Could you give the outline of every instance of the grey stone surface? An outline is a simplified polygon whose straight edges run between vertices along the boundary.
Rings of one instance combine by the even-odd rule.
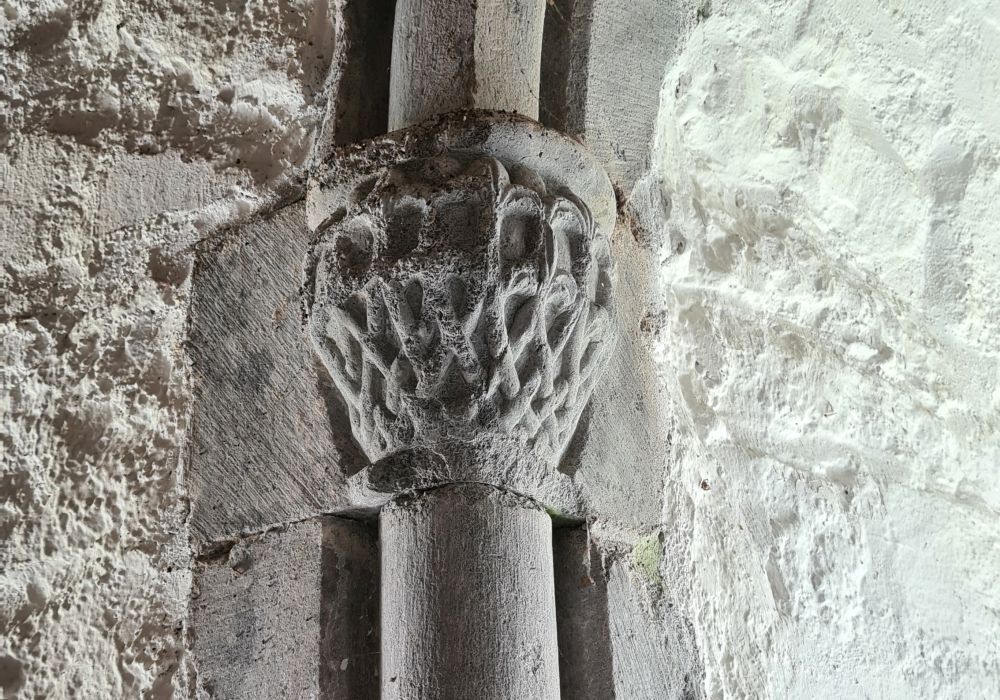
[[[693,635],[679,611],[675,612],[665,600],[654,597],[640,571],[628,559],[618,559],[607,567],[608,618],[610,625],[610,639],[613,658],[615,697],[630,700],[663,700],[669,698],[685,699],[697,697],[701,686],[700,669],[693,651]]]
[[[464,699],[495,700],[518,698],[555,699],[559,698],[551,523],[548,514],[527,499],[481,484],[451,485],[391,502],[380,514],[382,573],[382,700]]]
[[[194,695],[203,698],[312,698],[361,700],[378,698],[378,558],[374,528],[354,521],[337,518],[317,518],[232,543],[197,564],[193,598],[191,606]]]
[[[474,148],[448,150],[434,157],[406,159],[371,173],[367,166],[347,175],[360,184],[342,216],[323,230],[311,252],[307,290],[309,327],[312,343],[349,410],[353,434],[373,462],[403,449],[421,446],[444,450],[445,443],[512,439],[550,462],[559,460],[614,346],[613,274],[609,229],[598,226],[586,202],[573,192],[573,173],[565,173],[566,188],[518,162],[526,149],[544,149],[556,138],[525,121],[516,148],[489,156]],[[479,115],[469,129],[491,130],[494,125]]]
[[[584,413],[576,434],[560,466],[562,472],[571,477],[574,488],[581,498],[580,513],[636,527],[651,526],[660,522],[664,471],[668,458],[671,437],[669,419],[658,393],[661,389],[648,348],[647,327],[650,321],[648,303],[651,293],[648,255],[635,240],[628,225],[619,224],[612,239],[612,252],[619,282],[616,288],[616,347]]]
[[[703,672],[694,645],[693,631],[662,586],[659,569],[662,550],[656,535],[638,539],[630,544],[605,545],[590,537],[585,527],[557,529],[554,534],[555,576],[562,697],[577,700],[644,700],[693,699],[701,696]]]
[[[614,698],[614,675],[606,581],[603,570],[602,553],[583,528],[559,528],[553,534],[554,561],[561,697],[581,700]]]
[[[672,56],[676,54],[697,9],[694,2],[667,2],[663,0],[550,0],[545,20],[541,84],[541,121],[567,133],[580,136],[605,166],[615,183],[627,193],[638,177],[649,170],[651,143],[659,105],[661,83]]]
[[[391,59],[395,0],[336,0],[316,4],[333,15],[332,22],[334,38],[332,42],[333,54],[326,83],[329,94],[325,119],[313,152],[322,153],[334,144],[343,144],[374,136],[387,131],[389,96],[389,71]]]
[[[193,286],[187,347],[192,361],[194,400],[190,444],[189,489],[192,509],[191,524],[195,541],[212,541],[325,512],[346,501],[342,486],[351,464],[352,447],[347,426],[334,431],[338,407],[326,405],[331,396],[319,384],[324,376],[316,371],[315,360],[301,330],[300,287],[301,267],[309,237],[301,203],[293,203],[266,219],[252,222],[200,251]]]
[[[376,525],[341,518],[323,517],[322,550],[320,637],[320,689],[323,700],[374,700],[379,697],[379,594],[380,568]]]
[[[194,538],[201,542],[227,538],[323,512],[344,512],[359,508],[375,508],[395,491],[370,484],[366,459],[351,436],[347,413],[302,329],[302,270],[310,240],[301,202],[296,202],[266,219],[248,223],[201,251],[194,278],[188,348],[192,361],[195,392],[191,434],[189,480]],[[540,482],[533,463],[519,459],[503,482],[512,489],[532,492],[548,505],[570,515],[596,515],[632,525],[651,525],[659,521],[660,490],[668,436],[642,331],[648,288],[648,261],[627,227],[619,225],[610,239],[618,274],[616,346],[560,467]],[[461,116],[443,122],[428,145],[386,137],[376,139],[382,154],[370,160],[371,172],[379,172],[380,164],[433,155],[445,148],[475,147],[478,136],[460,135]],[[552,139],[542,158],[526,159],[552,182],[581,168]],[[314,226],[336,211],[343,196],[335,187],[318,186],[310,217]],[[346,148],[342,159],[326,164],[317,177],[335,182],[364,149]],[[510,134],[494,133],[478,143],[495,156],[510,151]],[[615,221],[614,201],[593,213],[598,221]],[[510,461],[511,450],[499,447],[491,457],[497,462]],[[583,186],[583,192],[596,192],[597,180]],[[470,477],[457,472],[446,475],[451,480]],[[425,485],[442,482],[430,476]]]
[[[389,126],[393,130],[412,125],[440,113],[472,108],[515,111],[531,118],[538,118],[538,94],[545,0],[397,0],[390,89]]]

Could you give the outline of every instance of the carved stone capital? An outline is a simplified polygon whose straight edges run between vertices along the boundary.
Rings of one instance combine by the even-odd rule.
[[[565,451],[613,345],[613,271],[609,242],[614,220],[614,196],[607,178],[581,145],[529,120],[477,112],[452,115],[339,152],[310,186],[308,205],[317,236],[306,266],[306,314],[311,342],[346,405],[355,439],[373,463],[403,451],[421,450],[446,455],[468,452],[469,446],[496,455],[496,448],[525,454],[553,469]]]

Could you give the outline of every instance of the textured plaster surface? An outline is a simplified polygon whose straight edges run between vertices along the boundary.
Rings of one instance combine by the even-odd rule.
[[[663,87],[655,160],[658,183],[643,195],[671,212],[657,233],[661,238],[662,331],[656,346],[677,424],[673,465],[665,503],[692,503],[690,564],[682,575],[693,583],[692,609],[710,697],[993,697],[1000,687],[1000,537],[998,349],[1000,345],[998,197],[1000,3],[977,1],[878,4],[840,0],[828,2],[708,2]]]
[[[186,684],[182,651],[190,582],[181,448],[191,392],[181,346],[187,309],[190,259],[175,252],[219,223],[253,209],[303,158],[322,108],[315,101],[330,53],[325,3],[201,3],[29,0],[0,2],[0,520],[0,697],[184,697]]]

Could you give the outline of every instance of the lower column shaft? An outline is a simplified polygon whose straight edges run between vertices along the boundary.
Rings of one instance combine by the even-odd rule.
[[[541,700],[559,699],[559,688],[552,548],[552,525],[548,514],[527,499],[479,484],[455,484],[394,501],[383,509],[380,520],[382,582],[381,595],[381,682],[383,699],[424,700],[531,698]]]

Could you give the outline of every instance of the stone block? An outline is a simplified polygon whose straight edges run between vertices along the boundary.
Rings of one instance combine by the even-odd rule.
[[[309,520],[239,541],[198,563],[191,609],[192,650],[197,698],[340,698],[356,700],[378,697],[378,597],[379,581],[378,555],[374,528],[357,521],[328,517]]]
[[[294,203],[262,220],[253,221],[231,232],[225,239],[199,251],[192,293],[188,347],[192,363],[194,398],[190,445],[189,486],[192,508],[191,524],[195,541],[216,541],[334,510],[346,501],[343,485],[355,453],[347,423],[336,430],[336,396],[324,383],[325,373],[317,371],[315,357],[303,333],[300,300],[301,272],[309,237],[302,203]]]
[[[699,697],[702,671],[694,647],[693,631],[660,588],[655,562],[646,560],[646,551],[640,561],[629,555],[627,546],[605,547],[589,537],[584,528],[556,529],[554,536],[554,557],[561,688],[562,697],[577,700],[648,700],[689,699]],[[641,545],[635,551],[645,550]]]
[[[607,169],[613,181],[627,193],[640,175],[648,170],[651,142],[659,105],[661,85],[666,69],[695,13],[694,3],[657,0],[550,0],[545,19],[541,83],[541,120],[556,129],[581,137]]]

